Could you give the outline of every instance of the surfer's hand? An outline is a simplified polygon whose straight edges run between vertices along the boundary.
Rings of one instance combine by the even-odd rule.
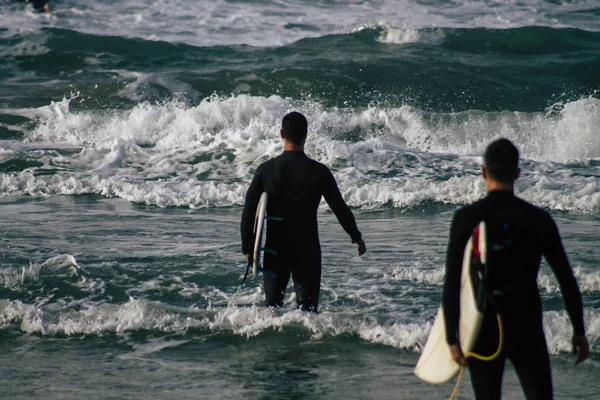
[[[578,354],[575,363],[576,365],[584,361],[589,357],[589,344],[585,335],[573,335],[572,340],[572,346],[573,346],[572,350],[573,354]]]
[[[466,360],[463,354],[459,344],[452,344],[454,345],[449,345],[449,347],[452,359],[458,364],[462,366],[463,365],[464,365]]]
[[[244,257],[247,262],[249,262],[250,258],[250,254],[243,254]]]
[[[356,243],[358,246],[358,252],[359,256],[362,256],[366,251],[366,246],[364,240],[363,241],[362,239],[357,242],[353,242]]]

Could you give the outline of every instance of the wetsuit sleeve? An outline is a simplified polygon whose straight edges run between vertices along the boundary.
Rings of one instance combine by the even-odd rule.
[[[246,194],[245,202],[242,214],[241,223],[242,254],[249,254],[252,247],[254,224],[254,222],[256,211],[261,194],[264,192],[263,181],[262,164],[257,170],[250,185]]]
[[[459,321],[460,287],[464,249],[471,233],[467,219],[464,210],[462,209],[456,212],[451,223],[450,234],[447,250],[446,270],[443,291],[443,298],[442,302],[446,328],[446,340],[449,345],[457,344],[457,334]]]
[[[549,215],[547,225],[545,232],[547,233],[546,239],[543,245],[543,254],[554,273],[560,286],[565,303],[566,308],[572,323],[576,335],[585,335],[582,300],[580,291],[567,257],[563,246],[557,226]]]
[[[328,204],[336,216],[343,229],[348,233],[354,243],[360,241],[362,237],[361,232],[358,230],[355,219],[352,212],[343,199],[333,175],[327,167],[323,166],[323,181],[322,194]]]

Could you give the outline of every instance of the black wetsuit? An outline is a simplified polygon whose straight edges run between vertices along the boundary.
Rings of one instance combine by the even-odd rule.
[[[361,234],[357,228],[354,216],[342,198],[333,175],[326,166],[308,157],[301,151],[285,151],[280,155],[262,164],[258,167],[246,195],[246,200],[241,222],[242,252],[248,255],[252,250],[254,217],[260,196],[264,191],[268,193],[267,216],[282,218],[281,221],[267,219],[267,233],[265,247],[277,253],[264,252],[264,268],[275,274],[263,274],[266,302],[272,306],[281,306],[291,272],[293,278],[298,306],[305,310],[317,312],[319,296],[321,272],[321,253],[317,222],[317,209],[323,196],[345,230],[354,242],[361,240]]]
[[[488,238],[487,255],[488,264],[493,263],[495,256],[501,258],[500,265],[490,265],[495,270],[488,284],[495,287],[502,295],[487,301],[482,328],[473,351],[479,354],[490,355],[497,351],[499,337],[496,313],[500,313],[503,323],[505,341],[501,355],[495,361],[486,362],[471,358],[468,364],[474,391],[477,399],[500,399],[502,376],[506,357],[513,363],[525,395],[529,399],[552,399],[552,383],[548,351],[543,330],[541,301],[537,285],[537,277],[542,255],[547,260],[559,283],[575,334],[584,335],[584,326],[581,295],[563,247],[556,224],[548,213],[516,197],[510,192],[492,191],[483,199],[456,212],[452,222],[447,257],[447,266],[443,298],[448,344],[456,344],[459,313],[459,290],[464,248],[474,228],[482,220],[486,221]]]

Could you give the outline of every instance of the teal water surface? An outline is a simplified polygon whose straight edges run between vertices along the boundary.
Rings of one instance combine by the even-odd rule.
[[[483,149],[493,138],[508,137],[520,147],[522,172],[515,191],[524,199],[549,211],[557,222],[583,296],[587,335],[591,344],[591,359],[575,368],[570,343],[572,331],[556,280],[545,263],[538,279],[557,398],[597,398],[600,361],[600,271],[598,264],[600,197],[600,77],[600,32],[598,5],[593,1],[526,0],[519,2],[377,0],[200,2],[55,1],[53,14],[35,14],[22,2],[0,2],[0,339],[2,397],[14,399],[276,398],[287,399],[441,399],[449,397],[454,382],[434,387],[420,382],[412,372],[440,303],[449,223],[455,210],[486,195],[479,173]],[[261,277],[250,277],[229,306],[245,271],[239,240],[239,221],[247,187],[258,165],[283,151],[278,129],[283,115],[294,109],[307,115],[309,126],[306,154],[330,167],[367,243],[368,251],[362,258],[325,204],[318,210],[323,256],[323,280],[319,315],[296,311],[293,291],[288,290],[281,310],[264,307]],[[509,365],[504,382],[504,399],[522,399],[518,380]],[[466,376],[458,398],[474,398]]]

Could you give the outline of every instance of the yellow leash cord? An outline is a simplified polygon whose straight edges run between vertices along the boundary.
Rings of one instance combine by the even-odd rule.
[[[465,359],[472,357],[478,359],[482,361],[492,361],[500,355],[503,345],[503,331],[502,322],[500,314],[497,314],[498,325],[499,333],[499,344],[498,348],[496,352],[490,356],[485,356],[477,354],[473,352],[468,352],[464,355]],[[464,363],[460,368],[459,374],[454,388],[448,400],[453,400],[457,394],[459,389],[464,370]]]

